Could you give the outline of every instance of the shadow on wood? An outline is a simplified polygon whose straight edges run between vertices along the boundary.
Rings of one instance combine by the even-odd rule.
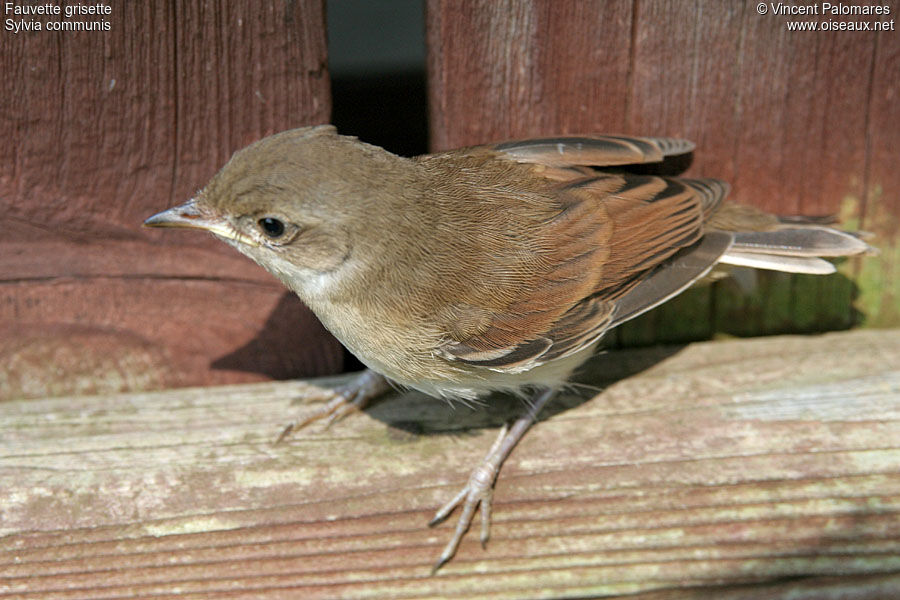
[[[281,296],[256,335],[245,344],[231,352],[212,361],[208,368],[212,370],[237,371],[258,374],[276,380],[284,380],[298,377],[310,369],[320,373],[341,372],[341,351],[338,343],[314,317],[310,317],[308,310],[294,293],[285,291]]]

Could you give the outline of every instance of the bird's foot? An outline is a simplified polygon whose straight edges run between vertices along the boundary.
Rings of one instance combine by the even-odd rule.
[[[520,417],[510,426],[504,425],[497,438],[484,458],[472,472],[466,484],[458,494],[437,511],[429,526],[434,526],[446,518],[456,507],[461,505],[462,509],[452,536],[432,569],[433,575],[455,555],[461,540],[471,524],[476,508],[481,504],[481,525],[480,542],[485,547],[489,537],[494,483],[502,465],[518,442],[533,423],[544,406],[554,395],[554,389],[545,389],[535,396],[525,415]]]
[[[349,413],[364,408],[369,401],[379,396],[391,388],[387,378],[369,369],[367,369],[345,384],[327,392],[327,397],[331,399],[303,419],[293,422],[287,425],[276,440],[276,444],[281,442],[294,432],[317,420],[324,419],[326,428]]]
[[[429,526],[435,526],[446,518],[456,507],[461,505],[462,509],[453,534],[432,570],[432,575],[454,556],[461,540],[471,524],[476,509],[481,505],[481,525],[480,540],[483,548],[489,540],[493,491],[493,487],[503,461],[511,449],[508,426],[504,426],[490,450],[481,462],[472,472],[466,484],[459,493],[437,511]]]

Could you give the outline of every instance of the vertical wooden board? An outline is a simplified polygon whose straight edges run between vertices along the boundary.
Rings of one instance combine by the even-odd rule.
[[[816,50],[822,58],[817,62],[812,88],[813,96],[805,100],[811,104],[822,104],[816,115],[819,123],[810,123],[810,128],[821,128],[818,144],[807,147],[807,156],[800,169],[801,178],[804,173],[814,172],[818,177],[812,178],[806,177],[801,188],[799,211],[804,214],[839,214],[848,198],[861,198],[864,192],[864,167],[866,159],[866,130],[869,114],[865,108],[874,85],[872,67],[875,56],[875,37],[864,32],[843,32],[851,35],[838,35],[818,36]],[[797,145],[802,145],[804,128],[799,126],[794,130]],[[890,120],[885,120],[882,125],[890,128]]]
[[[900,321],[900,107],[900,76],[900,39],[896,31],[884,31],[877,34],[871,94],[867,110],[869,114],[867,136],[867,167],[861,228],[875,234],[874,242],[882,252],[876,260],[868,260],[850,265],[848,269],[860,278],[860,307],[866,313],[868,322],[879,327]]]
[[[740,83],[735,100],[738,104],[738,129],[733,150],[737,167],[731,182],[735,189],[735,199],[744,200],[748,197],[758,206],[771,210],[781,209],[794,212],[786,203],[787,191],[782,183],[784,132],[788,125],[786,111],[788,95],[790,61],[784,59],[788,54],[788,35],[774,21],[748,11],[744,16],[740,30],[743,40],[738,55],[739,65],[737,73]]]
[[[734,139],[739,129],[738,115],[735,100],[740,83],[737,68],[742,37],[737,35],[744,10],[742,3],[726,3],[705,0],[691,4],[681,3],[640,3],[636,32],[633,100],[629,103],[633,108],[629,117],[628,132],[648,131],[660,135],[683,135],[695,142],[698,149],[693,158],[692,172],[698,175],[713,176],[730,181],[736,169],[734,162]]]
[[[330,102],[326,60],[324,9],[322,1],[283,4],[215,1],[179,3],[180,18],[175,20],[172,34],[180,55],[177,63],[179,87],[176,92],[177,153],[185,158],[179,165],[175,197],[186,198],[237,150],[266,135],[301,125],[326,122],[330,113]]]
[[[632,7],[622,2],[597,3],[577,2],[565,5],[538,2],[535,6],[537,21],[537,35],[544,39],[566,40],[565,53],[549,52],[540,44],[536,45],[538,56],[537,67],[541,73],[540,105],[534,110],[524,110],[519,118],[523,121],[515,124],[515,130],[537,135],[544,130],[531,123],[533,112],[548,114],[548,125],[557,131],[577,133],[602,129],[621,131],[627,106],[613,102],[627,87],[627,56],[631,49],[627,35],[632,19]],[[576,69],[560,68],[567,63],[575,63]]]
[[[691,133],[685,129],[691,120],[691,97],[699,54],[698,41],[703,21],[693,18],[694,7],[672,2],[637,2],[632,42],[634,46],[630,81],[627,128],[628,132],[645,131],[647,135],[667,135],[684,137]]]
[[[164,4],[111,3],[110,32],[39,32],[0,37],[4,56],[19,68],[0,98],[9,109],[9,118],[3,120],[3,131],[13,139],[12,160],[3,167],[5,218],[42,226],[53,237],[97,231],[120,235],[149,209],[169,200],[170,189],[159,183],[171,177],[174,162],[171,106],[167,106],[176,84],[171,72],[175,52],[160,36],[150,35],[175,18]],[[16,227],[9,227],[6,234],[16,235]]]
[[[738,169],[732,181],[736,199],[784,214],[836,214],[844,197],[849,194],[860,194],[865,155],[865,106],[871,84],[874,37],[864,32],[795,32],[787,30],[785,17],[757,14],[756,9],[747,9],[741,25],[742,40],[738,71],[740,85],[737,97],[740,126],[735,148]]]
[[[621,0],[602,2],[559,1],[495,2],[488,0],[457,2],[430,0],[427,7],[427,30],[432,148],[436,150],[500,139],[558,132],[620,131],[624,128],[632,2]]]
[[[298,302],[282,302],[284,290],[262,270],[207,235],[143,230],[140,225],[148,215],[189,198],[237,149],[268,134],[293,127],[328,121],[329,104],[323,0],[261,5],[250,2],[141,3],[112,0],[110,15],[70,19],[105,22],[108,31],[37,31],[0,34],[0,60],[8,85],[0,94],[0,134],[6,142],[0,152],[0,327],[9,334],[0,339],[0,353],[7,364],[18,364],[26,371],[7,374],[39,396],[43,380],[45,392],[61,393],[88,376],[75,361],[57,362],[52,348],[68,353],[71,331],[78,331],[93,365],[117,364],[137,339],[154,360],[134,362],[137,371],[116,377],[122,391],[142,386],[198,384],[261,379],[270,361],[291,366],[290,376],[332,373],[341,363],[340,347]],[[257,353],[273,352],[273,358],[261,360],[240,349],[255,339],[264,339],[268,321],[279,316],[300,329],[256,346]],[[146,317],[150,314],[191,326],[173,329]],[[97,367],[98,390],[110,381],[101,365]],[[25,19],[45,25],[65,18],[45,16]],[[0,386],[0,398],[11,397],[20,386]],[[123,306],[130,307],[118,322],[107,318]],[[214,365],[222,356],[231,356],[228,370]],[[190,292],[191,281],[199,284],[207,294]],[[316,354],[306,351],[306,344],[321,344]]]

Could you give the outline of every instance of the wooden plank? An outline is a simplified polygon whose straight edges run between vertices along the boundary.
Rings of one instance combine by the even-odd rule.
[[[789,32],[789,16],[757,13],[756,3],[723,3],[713,0],[662,0],[651,2],[582,2],[575,0],[529,0],[515,3],[433,0],[427,4],[432,143],[435,149],[481,143],[499,138],[583,132],[621,132],[630,134],[684,136],[698,143],[689,175],[718,177],[730,181],[734,199],[786,214],[838,214],[852,227],[861,225],[877,234],[872,243],[885,250],[879,257],[843,263],[840,278],[761,276],[751,295],[729,283],[694,293],[619,329],[618,343],[629,346],[707,338],[717,332],[741,335],[843,329],[864,322],[886,327],[900,324],[897,281],[900,186],[896,182],[900,119],[896,119],[897,37],[891,31]],[[891,15],[863,19],[872,22],[890,21]],[[816,21],[853,19],[818,15]],[[675,316],[695,315],[690,323]]]
[[[81,20],[107,23],[109,31],[4,33],[0,38],[0,59],[6,84],[0,100],[0,237],[0,358],[7,370],[0,382],[0,399],[90,390],[109,391],[176,385],[260,380],[273,370],[240,348],[271,338],[270,361],[282,361],[281,377],[335,372],[341,366],[341,350],[299,303],[285,298],[283,287],[253,264],[207,236],[141,230],[145,217],[190,197],[239,148],[263,136],[290,127],[328,121],[329,104],[323,0],[261,5],[251,2],[142,3],[111,0],[111,15]],[[277,317],[286,319],[275,336],[266,324]],[[55,16],[32,19],[46,26]]]
[[[455,559],[434,577],[427,575],[452,526],[424,527],[436,507],[455,491],[495,436],[494,426],[522,409],[518,400],[498,398],[477,411],[400,392],[326,430],[312,425],[278,447],[271,444],[285,421],[318,401],[314,392],[327,381],[271,383],[138,394],[47,399],[0,403],[0,598],[158,597],[305,598],[573,597],[646,593],[648,598],[840,597],[881,598],[900,594],[900,336],[898,331],[862,330],[811,337],[779,337],[611,352],[590,362],[579,382],[603,388],[602,393],[562,396],[512,454],[496,486],[492,539],[484,551],[470,532]],[[304,405],[289,410],[291,400],[306,393]]]

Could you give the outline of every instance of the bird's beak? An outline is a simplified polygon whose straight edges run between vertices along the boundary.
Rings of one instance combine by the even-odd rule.
[[[240,235],[227,220],[199,204],[197,200],[193,199],[187,202],[156,214],[145,220],[143,225],[147,227],[160,227],[185,228],[206,230],[220,237],[234,240],[254,245],[252,241]]]

